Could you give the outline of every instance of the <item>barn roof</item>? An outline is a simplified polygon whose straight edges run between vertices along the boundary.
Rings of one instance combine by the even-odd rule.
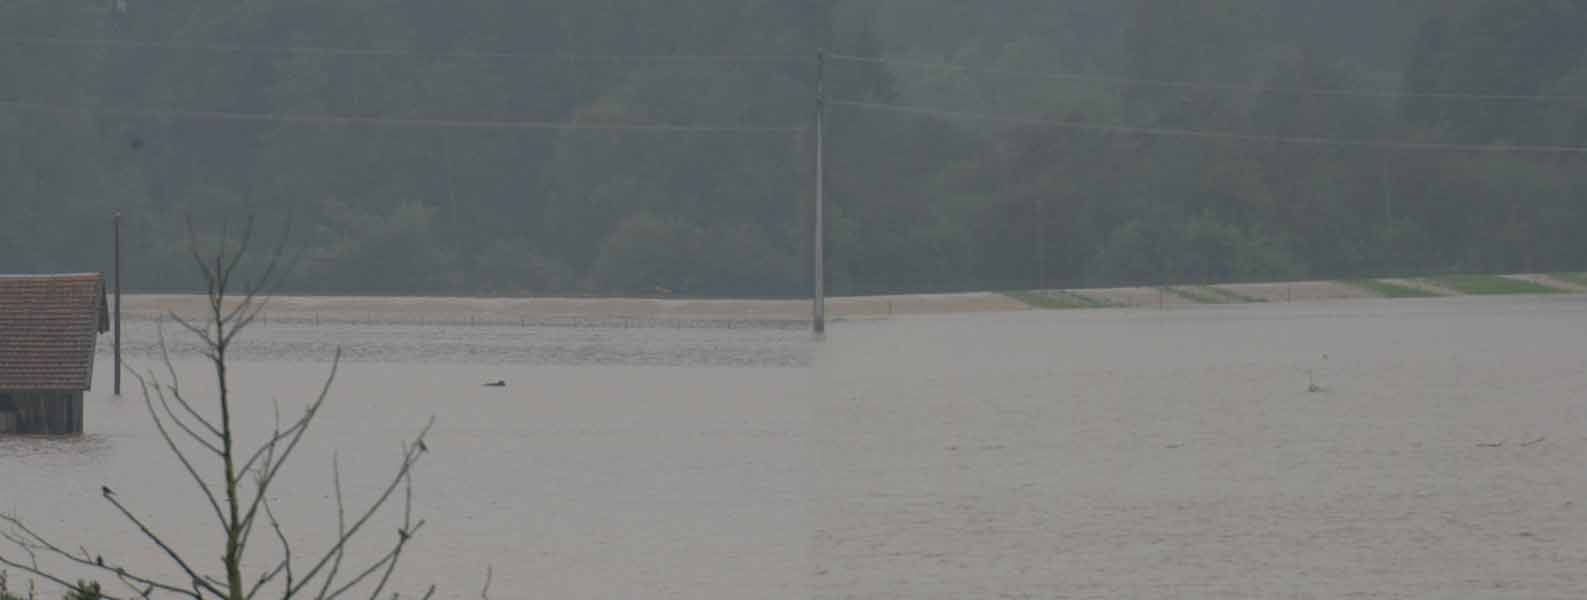
[[[97,334],[108,331],[109,321],[103,278],[98,274],[74,274],[70,275],[0,275],[0,390],[81,391],[91,387]]]

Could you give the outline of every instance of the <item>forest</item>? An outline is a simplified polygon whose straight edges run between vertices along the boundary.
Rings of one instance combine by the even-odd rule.
[[[1070,2],[1043,0],[480,0],[462,3],[409,0],[190,2],[171,0],[3,0],[0,17],[0,273],[109,271],[112,211],[124,212],[129,290],[191,290],[187,216],[209,231],[256,214],[265,239],[288,222],[295,265],[286,292],[333,294],[799,296],[809,289],[818,97],[825,100],[827,278],[833,294],[859,294],[1248,281],[1442,272],[1534,272],[1587,267],[1587,0],[1133,0]]]

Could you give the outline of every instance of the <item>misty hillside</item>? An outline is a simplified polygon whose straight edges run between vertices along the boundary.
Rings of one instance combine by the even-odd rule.
[[[1109,2],[910,0],[473,1],[469,2],[260,0],[211,6],[167,0],[11,0],[0,9],[0,272],[107,270],[111,210],[128,214],[129,285],[136,290],[185,288],[185,214],[204,224],[255,214],[272,229],[290,217],[301,263],[287,287],[294,291],[340,293],[576,294],[799,295],[808,285],[818,50],[826,49],[829,278],[836,293],[1251,280],[1455,270],[1537,271],[1587,268],[1587,0],[1124,0]]]

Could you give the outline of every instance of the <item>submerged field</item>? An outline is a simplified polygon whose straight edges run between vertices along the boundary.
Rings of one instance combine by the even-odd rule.
[[[315,391],[332,347],[345,347],[348,358],[331,403],[278,501],[296,548],[310,548],[335,526],[328,459],[340,452],[353,505],[369,497],[401,439],[434,414],[433,452],[416,477],[418,513],[430,523],[396,581],[406,591],[437,582],[447,597],[476,596],[486,565],[495,567],[492,597],[803,598],[1579,598],[1587,595],[1587,335],[1587,296],[1555,295],[1213,305],[1181,310],[1082,310],[910,315],[911,306],[943,310],[961,299],[935,296],[891,307],[896,318],[837,322],[823,341],[784,321],[597,318],[467,324],[448,307],[402,308],[405,318],[363,323],[283,312],[254,331],[235,365],[246,436],[265,432],[273,399],[289,414]],[[0,439],[0,480],[31,493],[5,496],[6,507],[75,545],[170,570],[98,497],[105,484],[181,544],[214,544],[200,501],[168,458],[137,397],[109,394],[108,355],[102,354],[82,439]],[[127,329],[133,367],[153,367],[153,322],[139,320]],[[188,348],[178,346],[177,366],[196,398],[210,385]],[[402,307],[407,299],[367,299],[357,309]]]
[[[1563,296],[1227,306],[1175,311],[1073,311],[903,319],[837,328],[815,367],[822,384],[811,421],[811,581],[816,598],[1576,598],[1587,596],[1587,403],[1587,298]]]

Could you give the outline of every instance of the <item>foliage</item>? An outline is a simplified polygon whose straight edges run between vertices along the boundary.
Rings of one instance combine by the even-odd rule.
[[[64,600],[103,600],[108,597],[102,594],[101,585],[96,581],[78,580],[77,584],[69,589],[64,596]],[[31,588],[25,596],[12,593],[9,588],[9,577],[7,573],[0,571],[0,600],[34,600],[36,595]]]
[[[484,0],[461,7],[367,0],[333,5],[260,0],[241,8],[152,2],[0,3],[0,35],[159,41],[155,46],[18,43],[0,62],[0,135],[12,142],[0,160],[0,271],[108,271],[107,215],[117,207],[127,214],[129,281],[135,289],[195,289],[203,283],[169,265],[184,259],[178,215],[198,205],[213,213],[291,213],[305,228],[302,271],[290,291],[330,293],[647,294],[790,296],[808,285],[815,53],[913,60],[891,66],[834,57],[825,65],[829,98],[1035,118],[1063,125],[1011,124],[830,105],[827,139],[829,275],[833,293],[1181,284],[1418,272],[1578,271],[1587,267],[1587,174],[1579,152],[1501,152],[1505,146],[1587,146],[1587,111],[1580,102],[1523,98],[1587,96],[1587,3],[1582,0],[1273,0],[1135,0],[974,5],[954,0],[702,0],[686,3]],[[186,116],[24,109],[15,103],[417,120],[408,124],[242,121]],[[1490,147],[1481,152],[1318,145],[1129,133],[1138,128]],[[770,133],[568,129],[500,125],[523,122],[792,128]],[[788,56],[791,60],[700,61],[617,58],[635,55]],[[270,52],[270,47],[381,49],[380,53]],[[1068,73],[1077,77],[1030,77],[1020,71]]]
[[[102,600],[106,597],[102,594],[100,584],[96,582],[92,582],[83,580],[79,580],[76,586],[66,594],[65,600]]]

